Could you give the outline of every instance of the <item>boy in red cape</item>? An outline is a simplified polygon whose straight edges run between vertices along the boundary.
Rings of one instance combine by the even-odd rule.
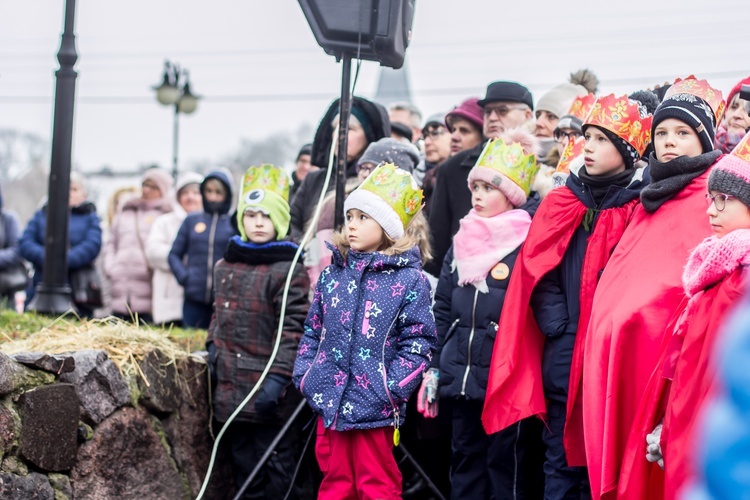
[[[609,95],[598,100],[582,127],[584,137],[568,144],[563,160],[575,156],[575,148],[582,155],[584,164],[576,171],[572,169],[564,187],[551,191],[539,207],[517,261],[498,329],[503,335],[494,348],[483,419],[487,433],[497,432],[521,419],[537,414],[547,414],[548,426],[542,434],[547,448],[545,466],[545,499],[587,496],[586,462],[583,441],[581,408],[582,348],[598,277],[629,221],[645,183],[635,165],[649,141],[651,117],[625,96]]]
[[[724,106],[720,93],[703,81],[691,77],[673,84],[654,114],[652,129],[654,153],[650,155],[648,168],[652,182],[641,192],[641,201],[601,277],[595,293],[591,319],[584,346],[585,351],[583,405],[585,447],[593,498],[616,496],[621,464],[627,441],[640,399],[658,360],[660,346],[668,323],[685,296],[681,279],[684,263],[692,250],[710,234],[710,228],[697,222],[705,216],[705,195],[709,170],[722,153],[713,150],[713,130]]]
[[[714,235],[704,240],[691,254],[682,277],[686,298],[662,344],[660,360],[650,379],[636,417],[625,454],[619,484],[619,498],[674,499],[695,476],[693,459],[697,448],[693,440],[693,429],[702,403],[714,389],[715,373],[712,354],[721,327],[728,313],[741,298],[745,289],[746,270],[750,260],[750,136],[746,135],[731,154],[722,158],[711,171],[708,183],[708,214]]]

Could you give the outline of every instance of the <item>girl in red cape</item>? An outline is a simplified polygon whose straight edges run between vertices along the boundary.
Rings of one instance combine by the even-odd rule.
[[[501,342],[495,343],[483,420],[488,433],[497,432],[524,418],[537,414],[547,414],[548,424],[542,435],[547,447],[545,467],[545,499],[588,497],[583,440],[581,407],[582,347],[598,277],[624,230],[638,202],[641,189],[648,183],[642,179],[643,170],[635,168],[635,163],[649,141],[651,116],[625,96],[609,95],[598,100],[582,128],[585,137],[570,143],[562,158],[568,158],[580,153],[584,164],[577,170],[573,167],[565,186],[550,192],[539,207],[517,261],[500,321]],[[614,109],[626,110],[617,116]]]
[[[583,392],[583,423],[585,448],[593,499],[616,496],[622,459],[641,396],[659,358],[659,350],[667,325],[685,296],[681,278],[684,264],[692,250],[710,234],[710,228],[697,222],[705,216],[705,199],[709,170],[722,153],[713,150],[713,136],[716,118],[724,110],[720,92],[691,77],[672,86],[655,112],[652,127],[654,151],[649,158],[650,185],[641,192],[641,201],[601,277],[594,296],[593,311],[584,345]]]
[[[750,135],[746,135],[731,154],[722,158],[711,171],[708,183],[708,216],[714,235],[705,239],[691,254],[682,277],[686,298],[684,308],[675,316],[674,325],[662,345],[660,361],[650,379],[636,417],[624,457],[619,486],[619,498],[674,499],[694,477],[693,458],[697,449],[693,441],[693,430],[700,405],[714,389],[715,368],[712,364],[712,352],[725,317],[744,293],[746,269],[750,261]]]

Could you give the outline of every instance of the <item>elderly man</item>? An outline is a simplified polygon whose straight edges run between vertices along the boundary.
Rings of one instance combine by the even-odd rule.
[[[433,194],[429,222],[433,243],[433,259],[425,266],[425,270],[434,276],[439,275],[443,260],[459,227],[459,221],[471,210],[471,193],[467,186],[468,173],[476,162],[486,142],[486,140],[474,148],[459,152],[444,162],[441,166]],[[533,121],[533,98],[531,92],[524,86],[514,82],[498,81],[492,83],[487,87],[486,96],[477,102],[483,111],[483,133],[486,139],[498,138],[505,130],[524,126],[531,130]],[[533,214],[540,200],[535,194],[523,208]]]

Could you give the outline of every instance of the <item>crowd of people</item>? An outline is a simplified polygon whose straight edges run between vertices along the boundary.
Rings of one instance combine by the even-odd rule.
[[[250,166],[235,189],[233,175],[221,169],[174,180],[163,169],[146,170],[139,190],[119,192],[104,232],[81,175],[71,175],[69,271],[75,297],[79,270],[98,270],[109,285],[109,311],[128,321],[206,329],[216,425],[228,424],[229,448],[239,489],[302,399],[316,419],[313,432],[298,418],[247,490],[252,498],[391,498],[701,498],[727,491],[727,454],[719,456],[705,444],[712,434],[744,445],[750,424],[728,411],[747,402],[725,391],[738,384],[737,369],[717,364],[716,349],[728,335],[722,325],[746,292],[746,269],[750,261],[750,103],[739,96],[746,77],[726,93],[691,75],[653,90],[636,89],[628,95],[599,95],[595,75],[584,69],[537,99],[521,82],[490,82],[483,97],[468,97],[424,120],[416,107],[402,102],[386,107],[355,95],[349,120],[343,228],[336,228],[335,175],[324,192],[329,165],[336,165],[339,101],[327,109],[311,142],[300,148],[293,173],[272,164]],[[12,214],[4,212],[0,238],[0,271],[27,260],[35,271],[25,293],[29,302],[44,268],[46,205],[21,232]],[[736,498],[748,493],[749,474],[738,469],[732,480]],[[318,475],[305,455],[305,434],[313,433]],[[230,416],[260,380],[259,390],[230,424]],[[730,435],[718,422],[731,420],[746,431]],[[97,304],[81,299],[80,314],[93,317]],[[397,459],[400,442],[415,462]],[[0,290],[11,306],[14,289]],[[741,339],[736,352],[748,352]]]

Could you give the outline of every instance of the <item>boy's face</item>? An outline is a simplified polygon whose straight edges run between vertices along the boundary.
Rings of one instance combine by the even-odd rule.
[[[613,175],[624,171],[626,167],[623,159],[615,146],[601,130],[594,126],[589,126],[584,133],[585,140],[584,153],[584,163],[588,174],[594,176]]]
[[[502,191],[492,185],[479,180],[472,181],[471,189],[472,195],[472,207],[480,217],[490,218],[514,208]]]
[[[383,241],[384,233],[380,225],[367,214],[356,209],[350,209],[346,214],[346,236],[349,242],[350,248],[356,251],[364,253],[369,253],[377,251],[380,247]]]
[[[711,198],[707,196],[708,206],[707,212],[712,230],[719,239],[737,229],[746,229],[750,228],[750,208],[734,197],[725,198],[726,195],[717,191],[709,191]]]
[[[203,190],[203,195],[207,202],[220,203],[225,201],[227,194],[226,190],[224,186],[221,182],[216,179],[209,179],[205,184]]]
[[[256,244],[261,244],[269,242],[276,239],[276,231],[269,216],[259,211],[246,210],[243,215],[243,227],[249,241]]]
[[[703,153],[702,146],[699,138],[695,130],[680,120],[673,118],[669,118],[664,120],[655,128],[653,140],[655,154],[658,161],[663,163],[668,162],[679,156],[695,157]]]

